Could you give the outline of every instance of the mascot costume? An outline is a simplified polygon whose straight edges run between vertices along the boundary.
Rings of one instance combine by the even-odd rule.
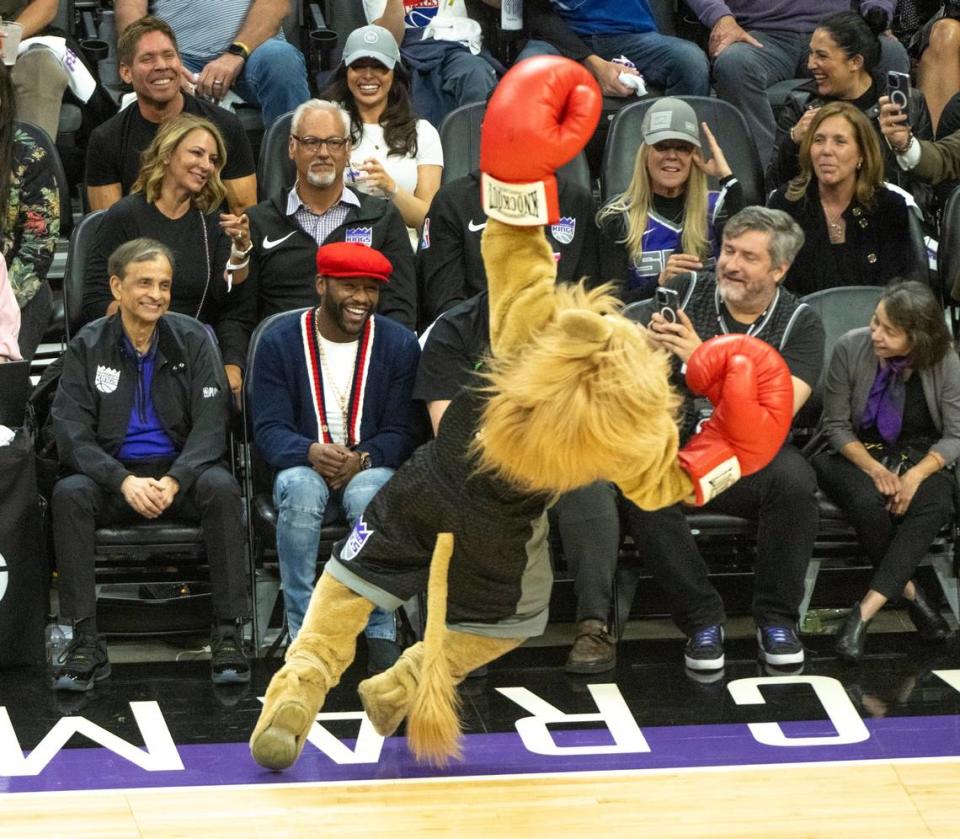
[[[348,538],[335,549],[317,584],[301,630],[271,682],[250,744],[254,759],[265,768],[282,769],[295,763],[323,701],[355,656],[355,642],[375,604],[391,610],[427,588],[428,616],[425,640],[407,649],[392,668],[359,684],[364,711],[380,735],[391,736],[406,718],[408,742],[417,758],[441,765],[460,753],[456,685],[473,670],[497,658],[544,630],[552,580],[547,544],[546,508],[560,494],[601,479],[612,481],[640,508],[656,509],[685,500],[699,505],[769,462],[785,440],[792,414],[792,384],[785,362],[770,345],[748,336],[722,336],[702,344],[687,361],[687,384],[715,404],[713,415],[682,451],[678,451],[677,396],[669,386],[667,354],[651,348],[638,326],[619,314],[621,304],[602,289],[555,288],[556,265],[542,228],[559,216],[555,171],[575,156],[593,134],[601,109],[601,92],[587,69],[565,58],[541,57],[522,62],[505,75],[488,104],[481,138],[482,193],[489,220],[481,242],[489,289],[491,354],[474,387],[464,389],[445,411],[436,438],[419,449],[374,498]]]

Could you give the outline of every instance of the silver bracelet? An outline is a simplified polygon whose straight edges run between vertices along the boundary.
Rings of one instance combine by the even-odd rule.
[[[226,268],[227,271],[232,273],[248,267],[249,263],[249,250],[246,257],[242,262],[235,264],[228,261]],[[234,255],[236,254],[231,254],[231,259]]]
[[[911,133],[909,138],[905,145],[901,148],[895,147],[891,145],[892,149],[897,156],[901,156],[907,154],[912,147],[916,139],[914,135]]]

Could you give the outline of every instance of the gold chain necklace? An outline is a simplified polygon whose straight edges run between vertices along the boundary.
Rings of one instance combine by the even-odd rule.
[[[825,205],[821,204],[827,224],[829,241],[836,244],[845,242],[845,220],[843,217],[843,210],[834,218],[831,217],[827,210]]]
[[[349,445],[349,406],[350,388],[345,395],[337,385],[332,366],[327,359],[319,326],[319,320],[317,316],[315,326],[319,358],[320,358],[321,370],[325,370],[328,374],[322,381],[328,382],[338,404],[341,416],[344,439]],[[348,381],[352,383],[354,378],[356,362],[355,357]]]

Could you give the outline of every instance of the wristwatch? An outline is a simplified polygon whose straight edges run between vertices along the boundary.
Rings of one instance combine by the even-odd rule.
[[[360,465],[360,469],[363,470],[370,469],[372,466],[372,462],[370,454],[367,452],[358,450],[357,453],[359,457]]]
[[[250,51],[245,45],[240,42],[234,41],[226,49],[226,53],[242,57],[246,61],[249,57]]]

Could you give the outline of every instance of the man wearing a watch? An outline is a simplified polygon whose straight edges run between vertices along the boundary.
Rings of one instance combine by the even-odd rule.
[[[412,392],[420,351],[415,334],[388,318],[373,313],[382,287],[392,273],[392,263],[381,253],[362,244],[338,242],[319,247],[316,257],[319,307],[287,312],[275,319],[260,338],[252,371],[254,441],[265,461],[276,471],[273,492],[277,512],[277,550],[291,641],[300,629],[314,586],[321,526],[341,518],[354,525],[372,498],[427,435],[423,404],[413,402]],[[379,610],[373,612],[366,631],[371,668],[378,671],[390,666],[398,655],[393,614]]]
[[[195,86],[196,95],[219,102],[231,90],[246,101],[261,106],[265,127],[309,97],[304,57],[296,47],[285,40],[281,26],[290,8],[287,0],[156,0],[154,14],[168,23],[175,33],[180,49],[186,85]],[[147,14],[147,0],[115,0],[114,4],[118,34],[134,21]]]

